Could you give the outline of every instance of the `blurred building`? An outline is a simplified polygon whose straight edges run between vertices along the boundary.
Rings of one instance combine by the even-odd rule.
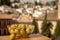
[[[0,35],[8,35],[9,33],[7,28],[9,24],[10,26],[12,23],[12,17],[15,15],[11,14],[13,15],[5,14],[0,13]]]
[[[8,35],[9,34],[8,29],[7,29],[9,25],[11,25],[11,24],[20,24],[20,23],[24,23],[24,24],[31,24],[33,20],[33,17],[31,17],[32,15],[34,15],[34,17],[36,17],[36,21],[37,21],[38,27],[40,33],[41,32],[41,25],[43,21],[44,20],[45,14],[44,13],[45,13],[45,10],[47,10],[48,11],[48,14],[47,14],[48,17],[47,18],[52,23],[54,27],[53,27],[52,34],[54,33],[54,30],[56,26],[56,23],[58,23],[56,22],[57,21],[57,18],[60,19],[60,1],[58,2],[58,7],[59,7],[58,12],[56,12],[57,10],[55,11],[53,10],[53,8],[51,8],[50,6],[47,7],[47,6],[42,7],[41,9],[40,5],[37,6],[37,5],[36,6],[34,4],[21,4],[21,5],[19,5],[20,8],[11,8],[11,7],[6,7],[6,6],[4,7],[3,6],[0,6],[0,35]],[[37,0],[37,1],[42,1],[42,3],[44,3],[43,0]],[[26,11],[23,13],[23,10]],[[57,13],[59,13],[57,14]],[[35,0],[36,1],[36,0]],[[36,7],[36,8],[35,7]],[[49,9],[48,9],[49,8]],[[48,9],[48,10],[47,9]],[[29,14],[30,14],[30,15]],[[30,15],[31,15],[31,16]]]

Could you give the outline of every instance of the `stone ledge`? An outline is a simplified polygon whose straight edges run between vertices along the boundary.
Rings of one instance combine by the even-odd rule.
[[[50,38],[43,36],[39,37],[36,37],[26,38],[14,39],[17,40],[52,40]],[[0,40],[10,40],[9,37],[10,36],[0,36]]]

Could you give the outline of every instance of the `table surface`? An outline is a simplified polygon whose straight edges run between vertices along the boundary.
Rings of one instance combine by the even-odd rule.
[[[41,37],[36,37],[26,38],[14,39],[17,40],[51,40],[51,39],[43,36]],[[10,40],[9,36],[0,36],[0,40]]]

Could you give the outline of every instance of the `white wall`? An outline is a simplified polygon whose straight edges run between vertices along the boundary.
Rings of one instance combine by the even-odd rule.
[[[51,34],[55,34],[54,33],[57,23],[56,21],[51,21],[51,22],[53,25],[53,29],[49,29],[51,30]]]
[[[58,0],[58,18],[60,21],[60,0]]]
[[[37,21],[39,31],[41,34],[42,29],[41,31],[41,26],[43,21]]]

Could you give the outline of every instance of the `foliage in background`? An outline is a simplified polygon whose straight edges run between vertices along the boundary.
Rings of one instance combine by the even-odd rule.
[[[39,5],[38,4],[35,0],[35,5]]]
[[[43,4],[41,2],[37,3],[37,1],[35,1],[35,5],[38,5],[43,6]]]
[[[37,23],[34,18],[32,24],[33,25],[35,26],[34,29],[33,33],[38,33],[39,32],[38,28]]]
[[[54,35],[53,34],[53,39],[55,39],[60,36],[60,19],[59,21],[58,19],[57,24]]]
[[[6,5],[10,6],[10,4],[13,3],[9,1],[11,0],[0,0],[0,5]],[[14,2],[20,2],[20,0],[14,0]]]
[[[0,5],[6,5],[10,6],[10,0],[0,0]]]

